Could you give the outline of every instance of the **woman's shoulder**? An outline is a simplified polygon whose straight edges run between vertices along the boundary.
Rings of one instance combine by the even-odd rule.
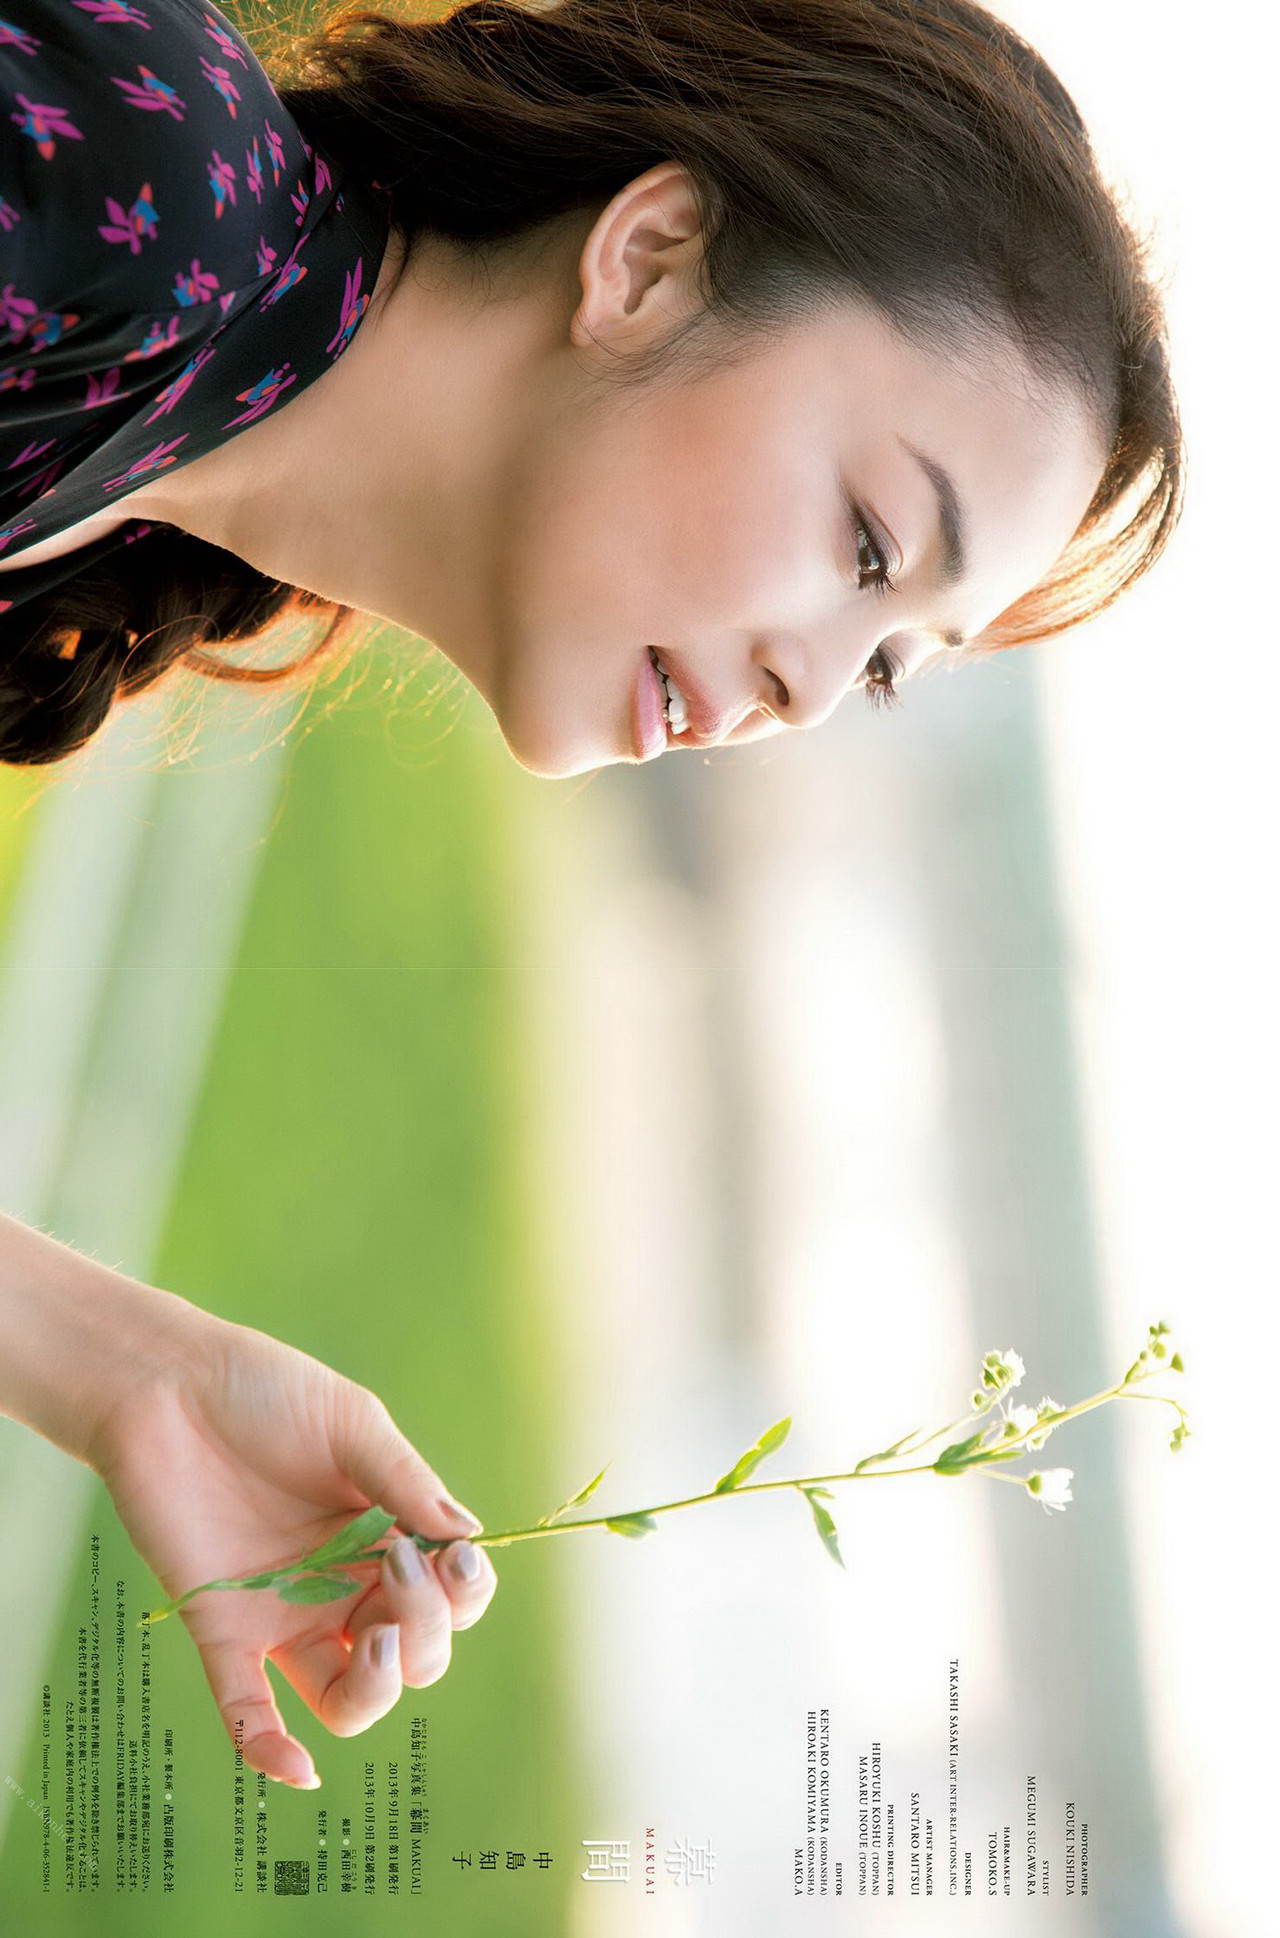
[[[236,289],[264,272],[264,257],[294,222],[296,194],[305,195],[305,143],[256,56],[232,21],[208,0],[0,0],[0,327],[22,336],[33,322],[60,335],[80,313],[157,313],[230,301]]]

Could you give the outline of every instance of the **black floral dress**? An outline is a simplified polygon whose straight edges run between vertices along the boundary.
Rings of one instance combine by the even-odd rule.
[[[106,508],[167,467],[182,466],[297,396],[345,351],[369,304],[390,234],[389,191],[346,175],[309,144],[242,36],[209,0],[0,0],[0,555],[7,559]],[[152,529],[144,520],[127,519],[119,528],[52,561],[0,572],[0,650],[4,612]]]

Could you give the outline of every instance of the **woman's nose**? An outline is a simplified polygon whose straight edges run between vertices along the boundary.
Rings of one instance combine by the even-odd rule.
[[[766,697],[767,710],[788,727],[805,728],[819,725],[829,717],[881,644],[878,637],[865,639],[851,649],[847,638],[842,646],[833,641],[821,647],[794,637],[775,640],[759,647],[753,655],[756,666],[765,675],[770,691]]]

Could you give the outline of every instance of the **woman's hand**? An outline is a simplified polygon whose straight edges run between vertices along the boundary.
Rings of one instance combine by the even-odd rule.
[[[185,1304],[175,1352],[172,1341],[151,1375],[141,1374],[97,1423],[81,1457],[103,1477],[130,1538],[172,1598],[212,1578],[240,1576],[283,1564],[322,1543],[368,1505],[382,1506],[402,1530],[442,1539],[479,1530],[371,1392],[302,1352],[252,1328],[229,1323]],[[417,1688],[436,1682],[450,1664],[452,1630],[471,1626],[486,1609],[497,1582],[489,1556],[463,1539],[427,1558],[407,1539],[383,1550],[383,1560],[349,1565],[366,1584],[342,1601],[309,1606],[287,1603],[270,1590],[216,1590],[195,1597],[179,1612],[194,1640],[230,1737],[241,1720],[244,1763],[268,1776],[305,1788],[319,1783],[308,1751],[285,1730],[264,1665],[268,1656],[323,1724],[340,1737],[360,1733],[394,1706],[404,1685]],[[401,1553],[410,1573],[406,1581],[395,1571]],[[390,1639],[384,1660],[377,1652],[379,1636]]]

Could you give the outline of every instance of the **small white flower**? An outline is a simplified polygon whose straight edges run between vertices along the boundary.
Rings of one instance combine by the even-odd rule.
[[[1044,1396],[1036,1409],[1036,1418],[1042,1420],[1062,1410],[1057,1402],[1048,1396]],[[1030,1450],[1038,1450],[1044,1446],[1053,1427],[1046,1426],[1043,1431],[1028,1435],[1027,1445]]]
[[[1029,1406],[1018,1404],[1008,1410],[1006,1432],[1010,1437],[1023,1434],[1036,1425],[1037,1412]]]
[[[1026,1484],[1028,1492],[1038,1499],[1047,1511],[1052,1510],[1064,1511],[1066,1506],[1072,1499],[1071,1485],[1073,1470],[1064,1468],[1036,1471],[1027,1478]]]

